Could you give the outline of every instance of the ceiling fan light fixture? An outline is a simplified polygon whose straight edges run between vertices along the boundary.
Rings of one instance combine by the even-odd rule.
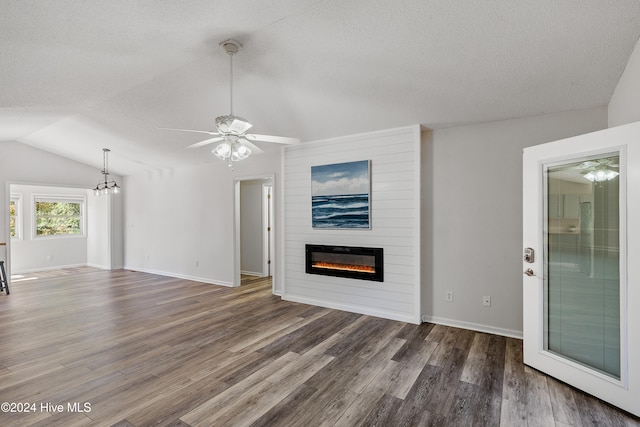
[[[210,134],[211,138],[192,144],[186,148],[197,148],[208,144],[219,143],[211,152],[220,159],[228,161],[228,166],[231,167],[231,162],[243,160],[253,154],[259,154],[263,152],[261,148],[253,144],[253,142],[288,144],[297,144],[301,141],[296,138],[251,134],[245,133],[253,126],[247,120],[233,114],[233,57],[242,47],[241,43],[233,39],[227,39],[219,44],[229,56],[230,73],[229,86],[229,92],[230,114],[216,117],[215,122],[217,132],[191,129],[163,128],[169,130],[203,133]]]
[[[584,178],[592,182],[599,182],[610,181],[620,174],[619,173],[608,169],[595,169],[597,170],[590,171],[584,175]]]
[[[236,141],[228,141],[228,140],[221,143],[215,148],[211,151],[215,156],[222,160],[229,160],[229,163],[236,161],[244,160],[252,154],[251,150],[248,146],[243,145]]]

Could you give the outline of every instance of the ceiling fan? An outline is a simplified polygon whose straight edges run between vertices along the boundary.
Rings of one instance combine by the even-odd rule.
[[[594,160],[589,160],[581,163],[578,167],[578,169],[584,170],[583,177],[589,181],[596,182],[608,181],[613,179],[620,174],[615,169],[619,169],[618,158],[616,157],[610,157],[608,158],[602,158]]]
[[[230,114],[216,117],[215,121],[216,131],[170,128],[161,127],[160,129],[179,131],[205,133],[214,137],[189,145],[187,148],[196,148],[215,143],[220,142],[212,151],[214,155],[223,160],[228,160],[228,166],[231,167],[233,161],[240,161],[252,154],[258,154],[264,152],[252,142],[261,142],[285,144],[297,144],[301,141],[296,138],[245,133],[253,126],[247,120],[233,114],[233,57],[242,47],[241,43],[232,39],[228,39],[219,44],[229,56],[230,60]]]

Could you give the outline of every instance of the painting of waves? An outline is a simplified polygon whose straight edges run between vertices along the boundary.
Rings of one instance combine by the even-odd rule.
[[[356,194],[354,195],[318,196],[312,196],[312,219],[314,228],[369,228],[369,194]]]
[[[369,161],[354,162],[319,166],[312,167],[312,228],[335,228],[366,229],[370,228],[370,198]]]

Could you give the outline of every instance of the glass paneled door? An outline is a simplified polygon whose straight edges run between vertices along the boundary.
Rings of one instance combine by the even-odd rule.
[[[544,295],[544,349],[615,378],[620,379],[620,206],[624,201],[620,199],[619,153],[609,153],[560,164],[543,166],[545,200],[544,248],[545,252],[543,289]]]
[[[637,415],[640,415],[640,328],[628,326],[640,324],[639,310],[629,310],[640,303],[640,202],[635,195],[640,194],[640,122],[525,149],[523,160],[523,310],[524,363]]]

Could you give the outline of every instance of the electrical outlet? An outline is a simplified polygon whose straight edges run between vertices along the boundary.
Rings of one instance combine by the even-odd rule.
[[[482,299],[483,305],[483,306],[490,307],[491,305],[491,297],[489,296],[483,296],[483,301]]]
[[[453,291],[447,291],[445,295],[445,300],[449,302],[453,302]]]

